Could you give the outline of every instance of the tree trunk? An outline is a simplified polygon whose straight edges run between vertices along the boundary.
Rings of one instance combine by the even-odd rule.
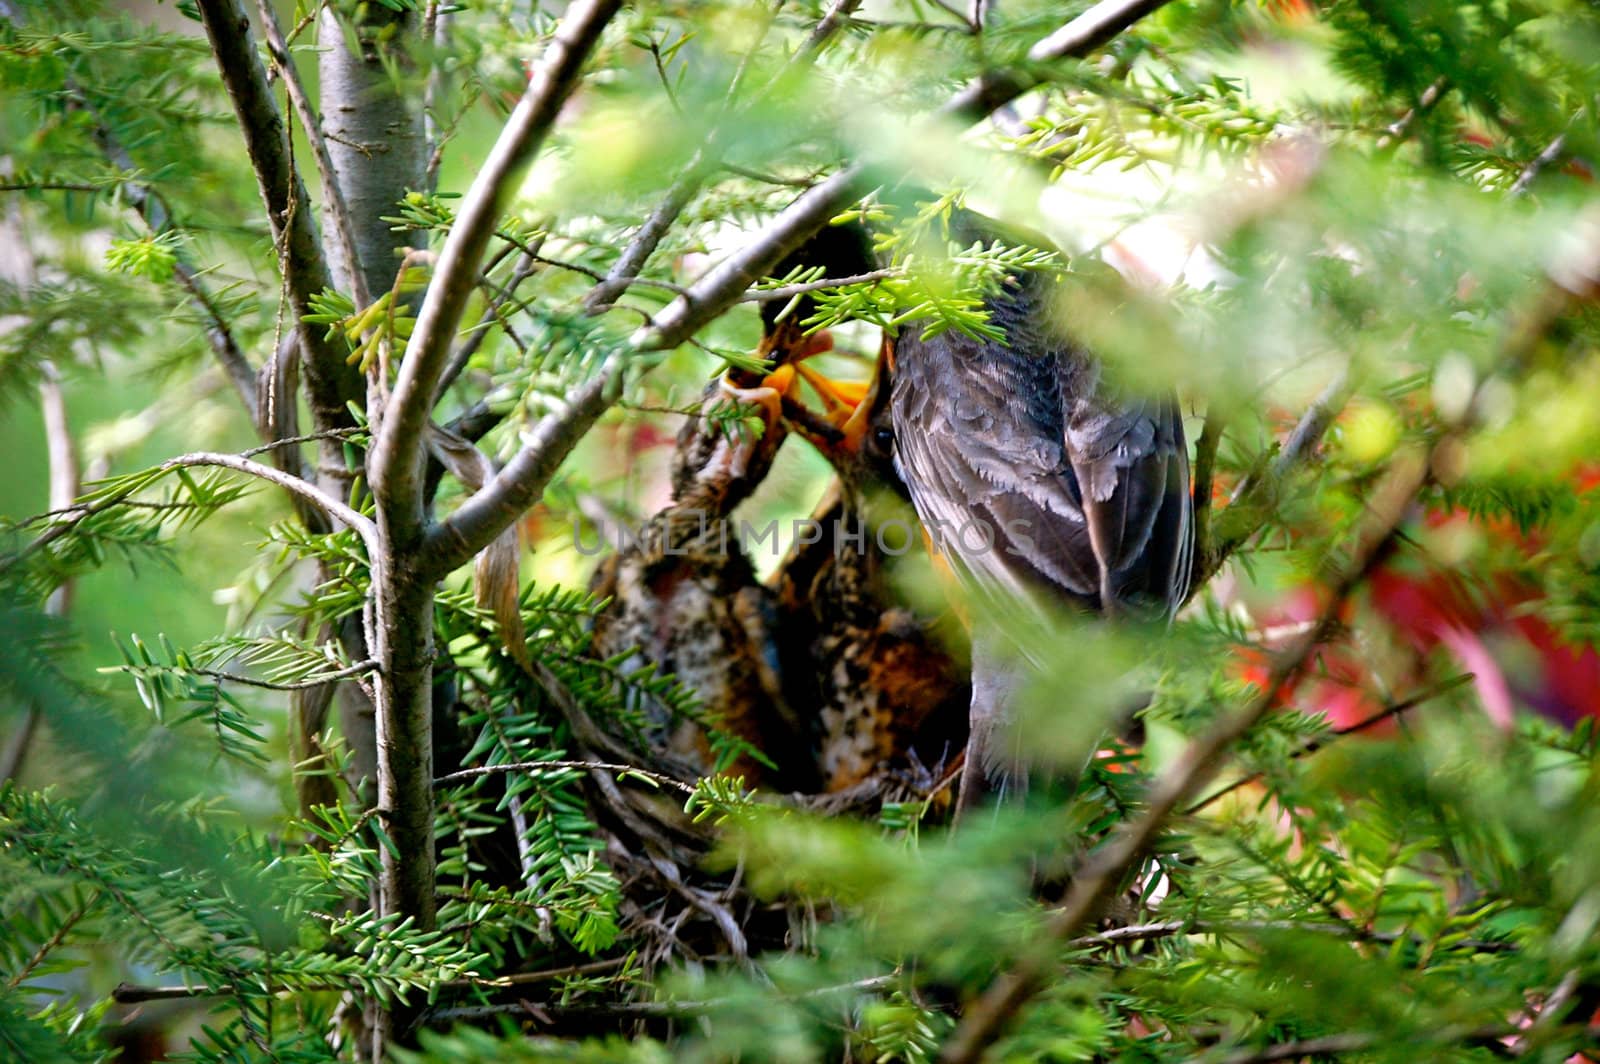
[[[380,664],[373,676],[372,701],[358,685],[345,684],[339,701],[341,727],[351,751],[351,770],[376,784],[375,804],[393,848],[384,847],[376,908],[381,915],[411,919],[417,929],[432,929],[435,919],[431,708],[433,583],[415,564],[424,524],[421,513],[393,522],[379,501],[379,557],[371,559],[371,597],[365,629],[349,624],[342,634],[352,660],[370,656]],[[384,221],[408,192],[423,187],[427,159],[419,84],[412,85],[413,64],[406,50],[415,43],[417,16],[370,4],[357,20],[349,4],[333,4],[322,12],[319,69],[322,133],[348,223],[356,262],[350,262],[342,239],[324,241],[335,284],[364,305],[392,289],[409,241]],[[383,1059],[388,1046],[405,1039],[412,1009],[381,1010],[369,1001],[365,1016],[373,1060]],[[386,390],[375,371],[368,384],[368,416],[377,427]],[[370,469],[367,488],[378,490]]]
[[[384,221],[408,191],[420,187],[426,163],[421,109],[399,80],[412,70],[405,50],[415,32],[415,16],[371,4],[359,22],[332,6],[322,12],[319,68],[322,133],[335,173],[338,193],[348,217],[357,263],[346,261],[343,240],[329,238],[323,243],[336,285],[360,301],[377,299],[392,287],[407,241]],[[382,721],[383,706],[373,706],[359,686],[346,684],[340,695],[340,724],[351,752],[350,770],[358,778],[377,779],[380,808],[393,810],[384,797],[386,766],[380,751],[380,734],[410,750],[428,751],[397,717]],[[352,661],[369,655],[359,629],[348,625],[343,634]],[[392,689],[395,675],[380,646],[370,652],[383,665],[375,690]],[[376,577],[373,587],[380,624],[393,616]],[[432,606],[409,620],[426,628]],[[384,540],[391,563],[396,558],[387,533]],[[424,715],[420,726],[425,733],[430,720]],[[401,910],[418,917],[420,912],[401,906]],[[394,911],[392,898],[383,910]]]
[[[411,97],[398,79],[412,74],[412,65],[404,50],[416,35],[415,14],[394,12],[372,3],[359,25],[327,8],[322,14],[319,70],[323,134],[343,200],[351,220],[361,276],[367,292],[374,300],[392,287],[407,240],[404,234],[393,232],[383,217],[395,215],[397,204],[409,191],[423,188],[426,153],[419,84]],[[354,292],[352,264],[345,262],[339,240],[326,239],[331,272],[342,289]]]

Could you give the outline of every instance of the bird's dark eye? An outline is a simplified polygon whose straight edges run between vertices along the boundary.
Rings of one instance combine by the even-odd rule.
[[[874,441],[879,448],[887,449],[892,446],[894,440],[892,429],[885,427],[879,427],[874,432]]]

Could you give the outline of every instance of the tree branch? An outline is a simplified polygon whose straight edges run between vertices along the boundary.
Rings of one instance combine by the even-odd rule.
[[[1196,443],[1192,495],[1195,556],[1204,562],[1210,551],[1215,465],[1225,420],[1219,406],[1214,402],[1208,405],[1201,434]],[[1204,584],[1203,580],[1191,580],[1191,588]]]
[[[311,150],[326,202],[326,213],[331,221],[340,256],[348,265],[353,299],[357,308],[369,307],[373,301],[364,277],[355,230],[316,112],[305,90],[272,4],[267,0],[257,0],[257,11],[267,39],[269,54],[286,87],[286,91]]]
[[[1164,6],[1170,0],[1102,0],[1098,4],[1034,44],[1027,53],[1030,64],[1042,65],[1071,57],[1081,57],[1104,45],[1145,16]],[[971,83],[940,109],[939,116],[975,121],[1041,83],[1036,75],[1018,70],[1002,70],[987,73]]]
[[[1309,756],[1323,749],[1336,739],[1367,730],[1473,681],[1473,675],[1469,673],[1456,676],[1430,687],[1407,698],[1390,704],[1366,718],[1350,725],[1332,730],[1324,736],[1309,740],[1289,755],[1292,760]],[[1263,778],[1264,772],[1257,771],[1242,777],[1220,788],[1190,806],[1184,811],[1186,815],[1193,815],[1243,786]]]
[[[514,773],[567,770],[612,772],[637,777],[690,794],[694,794],[695,788],[674,777],[627,764],[590,761],[529,761],[476,767],[458,771],[435,779],[435,786],[447,786],[489,776]]]
[[[1224,936],[1257,932],[1283,932],[1326,935],[1355,941],[1388,944],[1404,941],[1420,944],[1424,941],[1414,934],[1370,930],[1339,923],[1311,923],[1290,919],[1276,920],[1208,921],[1187,921],[1179,920],[1130,925],[1072,939],[1068,944],[1073,949],[1100,949],[1137,942],[1192,935]],[[1469,939],[1451,941],[1451,947],[1489,953],[1509,953],[1518,950],[1515,942]]]
[[[378,550],[377,529],[373,521],[308,482],[277,469],[234,454],[207,452],[194,452],[165,460],[159,468],[163,470],[194,467],[219,467],[241,472],[273,484],[310,503],[358,533],[370,553]]]
[[[902,275],[903,271],[896,269],[882,269],[862,274],[838,278],[822,278],[815,281],[788,285],[774,288],[751,291],[740,297],[740,302],[770,302],[787,300],[799,295],[828,288],[871,283]]]
[[[338,681],[370,673],[378,668],[378,663],[372,659],[336,671],[293,682],[273,682],[213,669],[191,668],[184,671],[206,676],[215,679],[263,689],[281,691],[297,691],[313,689]]]
[[[336,428],[350,423],[346,402],[364,394],[360,374],[345,361],[345,352],[326,338],[325,330],[307,324],[304,319],[311,311],[310,298],[332,285],[305,187],[293,164],[287,131],[269,86],[251,34],[249,19],[238,0],[196,0],[224,86],[236,113],[282,263],[290,303],[305,360],[308,396],[318,429]]]
[[[1507,1054],[1500,1040],[1520,1034],[1520,1028],[1510,1024],[1493,1025],[1458,1025],[1446,1026],[1412,1038],[1397,1038],[1393,1033],[1361,1032],[1345,1032],[1313,1038],[1201,1056],[1194,1059],[1195,1064],[1270,1064],[1281,1061],[1293,1061],[1358,1052],[1380,1046],[1410,1045],[1417,1048],[1419,1057],[1426,1047],[1438,1047],[1453,1044],[1473,1045]]]
[[[542,494],[546,484],[570,452],[619,395],[626,358],[619,354],[608,358],[596,374],[576,392],[564,410],[545,417],[506,467],[430,535],[436,567],[443,572],[465,563]],[[629,338],[631,352],[669,349],[689,339],[699,329],[740,299],[753,284],[860,195],[868,176],[865,166],[855,163],[804,191],[751,242],[716,265]],[[1104,3],[1035,46],[1061,50],[1058,55],[1083,54],[1123,30],[1165,0]],[[982,96],[985,109],[967,115],[975,119],[1015,97],[1028,86],[1020,80]],[[969,114],[954,102],[944,110]],[[1064,31],[1083,24],[1069,36]]]
[[[694,1001],[650,1001],[585,1004],[533,1003],[523,1001],[483,1006],[466,1006],[436,1009],[424,1015],[423,1022],[434,1026],[450,1023],[468,1022],[511,1013],[520,1013],[536,1017],[685,1018],[703,1015],[724,1007],[728,1002],[716,1000]],[[894,974],[866,978],[850,983],[813,989],[783,996],[785,1000],[797,1001],[812,1000],[844,993],[868,993],[894,986],[901,976]]]
[[[1198,537],[1201,521],[1198,512],[1203,500],[1196,499],[1198,564],[1190,585],[1191,596],[1206,585],[1231,555],[1260,530],[1262,512],[1275,504],[1285,482],[1315,456],[1317,447],[1349,400],[1353,390],[1350,367],[1344,366],[1331,380],[1304,413],[1265,472],[1247,475],[1236,487],[1227,507],[1219,513],[1211,513],[1208,494],[1204,519],[1206,538]]]
[[[1147,852],[1172,814],[1219,771],[1230,746],[1250,730],[1295,685],[1319,646],[1333,629],[1344,600],[1388,549],[1410,503],[1426,480],[1432,447],[1422,453],[1399,456],[1370,502],[1369,518],[1356,541],[1350,560],[1333,584],[1333,593],[1318,622],[1279,658],[1264,689],[1243,708],[1223,717],[1193,741],[1150,788],[1144,811],[1121,827],[1103,847],[1093,852],[1075,876],[1062,906],[1052,915],[1039,937],[1041,946],[1022,957],[973,1004],[940,1055],[941,1064],[975,1064],[1020,1009],[1041,989],[1051,968],[1051,945],[1069,940],[1101,911],[1124,877]]]
[[[49,464],[48,502],[52,510],[70,508],[79,493],[80,473],[78,455],[67,414],[59,373],[51,362],[42,364],[39,388]],[[39,705],[30,702],[23,714],[23,719],[0,761],[0,787],[16,778],[25,762],[42,717]],[[71,605],[74,581],[69,578],[52,592],[45,604],[45,614],[54,617],[65,617]]]
[[[683,174],[674,182],[605,276],[584,298],[584,309],[590,314],[594,314],[615,301],[638,276],[659,244],[683,210],[703,184],[707,170],[704,160],[706,152],[704,148],[693,156]]]
[[[1519,197],[1528,191],[1541,171],[1559,158],[1565,149],[1566,134],[1560,134],[1553,139],[1521,172],[1507,193],[1508,197]]]
[[[206,322],[205,332],[208,344],[248,411],[256,410],[256,379],[255,372],[234,337],[230,326],[218,305],[184,251],[179,248],[173,274],[199,306]],[[174,229],[170,210],[161,196],[145,183],[130,179],[119,184],[120,194],[143,220],[151,232],[159,235]],[[93,137],[100,150],[113,165],[126,172],[137,170],[134,161],[125,148],[84,99],[79,104],[94,115]]]

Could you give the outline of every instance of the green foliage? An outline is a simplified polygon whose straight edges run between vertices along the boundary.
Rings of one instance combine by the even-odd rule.
[[[134,634],[127,645],[116,639],[117,647],[126,664],[116,671],[130,675],[134,680],[140,699],[162,725],[174,729],[200,720],[213,732],[220,754],[249,763],[264,764],[269,758],[262,748],[264,739],[238,699],[225,691],[217,679],[195,669],[188,655],[173,648],[164,636],[160,639],[162,653],[158,658],[144,641]],[[180,710],[174,703],[189,705]]]
[[[106,264],[111,270],[142,277],[156,283],[165,283],[171,279],[178,260],[176,249],[177,236],[170,232],[138,240],[114,240],[106,253]]]
[[[1084,60],[1030,61],[1029,48],[1084,5],[1002,0],[980,34],[949,4],[904,0],[855,7],[807,0],[779,5],[630,3],[598,43],[579,88],[496,227],[452,352],[453,382],[434,413],[504,456],[604,369],[629,415],[600,424],[522,526],[534,549],[517,600],[523,645],[453,577],[415,624],[433,628],[438,916],[428,930],[368,906],[394,837],[354,735],[375,676],[360,659],[377,560],[355,532],[285,517],[236,474],[163,467],[162,456],[90,447],[109,463],[65,511],[0,516],[0,721],[6,742],[43,724],[0,796],[0,1058],[107,1061],[117,981],[188,991],[206,1015],[182,1028],[184,1061],[357,1060],[346,994],[425,1021],[399,1061],[934,1060],[996,975],[1020,963],[1046,973],[991,1052],[999,1060],[1564,1059],[1597,1049],[1589,1014],[1600,999],[1600,754],[1593,722],[1545,721],[1532,711],[1583,702],[1600,633],[1600,537],[1592,461],[1600,449],[1600,316],[1570,303],[1522,343],[1557,281],[1582,294],[1600,152],[1600,18],[1584,4],[1255,0],[1167,5]],[[863,164],[865,197],[842,217],[872,226],[882,277],[810,292],[802,327],[834,330],[841,352],[872,351],[872,327],[1003,340],[984,303],[1019,272],[1061,281],[1063,319],[1129,392],[1180,387],[1186,411],[1223,414],[1213,495],[1225,503],[1209,527],[1239,554],[1168,633],[1061,622],[1042,634],[1026,756],[1042,770],[1027,800],[946,831],[944,791],[898,779],[864,808],[827,817],[722,773],[674,786],[653,769],[597,768],[578,719],[643,752],[652,719],[700,724],[719,767],[768,754],[721,730],[675,675],[590,653],[598,602],[548,519],[566,509],[596,523],[649,509],[661,410],[690,410],[735,439],[761,424],[733,403],[699,409],[706,378],[728,366],[763,373],[753,307],[737,304],[676,351],[638,354],[630,338],[708,268],[846,162]],[[49,362],[66,381],[83,443],[153,419],[196,448],[254,444],[254,409],[219,432],[197,413],[224,376],[198,360],[225,333],[253,373],[296,325],[235,116],[199,27],[160,29],[110,3],[24,1],[0,25],[0,196],[8,258],[0,285],[0,422],[25,409]],[[387,292],[317,292],[307,319],[383,392],[403,365],[404,348],[465,192],[558,22],[521,4],[380,2],[336,7],[384,23],[371,45],[397,90],[427,105],[438,173],[357,222],[416,239]],[[1394,466],[1430,447],[1432,466],[1390,552],[1343,606],[1301,681],[1214,764],[1216,778],[1177,806],[1092,920],[1063,937],[1052,915],[1209,728],[1252,701],[1315,610]],[[236,623],[193,646],[75,627],[67,602],[107,565],[232,593]],[[361,465],[371,442],[359,390],[344,430],[284,449],[341,502],[372,513]],[[922,121],[972,78],[1010,67],[1040,84],[992,122],[967,131]],[[1347,368],[1350,397],[1317,449],[1276,477],[1282,444],[1325,383]],[[751,511],[807,513],[816,469],[789,444]],[[261,529],[253,567],[239,578],[206,548],[224,513]],[[619,859],[642,814],[595,799],[604,782],[648,796],[671,828]],[[303,78],[317,51],[315,4],[279,6]],[[682,208],[642,265],[623,254],[673,188]],[[1145,694],[1142,749],[1094,740]],[[127,381],[150,379],[168,393],[154,413],[118,405]],[[1007,221],[1006,235],[975,240],[954,221],[967,206]],[[753,294],[830,279],[814,266],[750,281]],[[426,504],[436,520],[460,506],[466,489],[447,476]],[[703,865],[667,851],[697,830],[717,840]],[[118,631],[175,631],[134,601]],[[603,306],[588,295],[625,265],[635,276]],[[709,948],[686,926],[738,922]],[[839,31],[813,56],[806,41],[829,14]],[[316,191],[306,204],[329,243],[331,214]],[[317,188],[299,131],[293,161]],[[434,41],[414,24],[448,13]]]

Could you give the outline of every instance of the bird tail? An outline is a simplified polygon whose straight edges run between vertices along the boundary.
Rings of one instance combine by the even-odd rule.
[[[1033,672],[1028,663],[1018,657],[1015,649],[995,636],[975,634],[972,650],[972,694],[970,728],[956,810],[958,820],[991,797],[997,802],[1017,802],[1026,796],[1029,780],[1015,719],[1016,699]]]

